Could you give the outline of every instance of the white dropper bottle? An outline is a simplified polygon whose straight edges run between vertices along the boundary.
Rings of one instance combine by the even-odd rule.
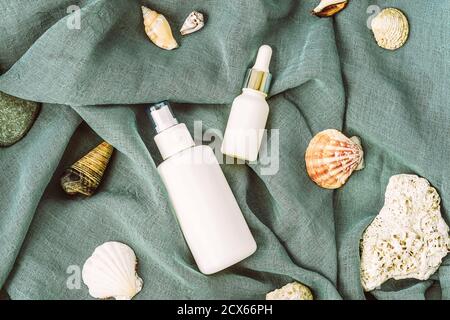
[[[269,71],[269,66],[272,54],[271,46],[264,45],[259,48],[255,64],[247,73],[246,79],[243,87],[242,94],[235,98],[232,105],[221,149],[222,153],[235,158],[250,161],[255,161],[258,155],[265,129],[269,111],[269,107],[266,100],[269,89],[272,76]]]

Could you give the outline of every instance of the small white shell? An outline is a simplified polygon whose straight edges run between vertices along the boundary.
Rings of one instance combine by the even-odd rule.
[[[203,28],[204,24],[204,17],[202,13],[196,11],[192,11],[186,19],[181,29],[180,30],[181,35],[185,35],[193,33]]]
[[[178,45],[172,34],[171,28],[166,18],[161,14],[146,7],[142,6],[142,10],[143,16],[144,21],[145,31],[150,40],[156,45],[161,48],[166,50],[170,50],[174,49],[178,47]]]
[[[268,293],[266,296],[266,300],[313,300],[313,296],[309,288],[304,285],[297,282],[293,282],[286,285],[281,288]]]
[[[83,267],[82,274],[83,282],[88,286],[90,295],[95,298],[104,299],[113,297],[117,300],[131,300],[142,288],[143,284],[143,280],[137,275],[136,270],[137,260],[134,251],[128,246],[122,243],[116,242],[107,242],[96,248],[91,257],[87,259]]]
[[[428,181],[415,175],[400,174],[391,177],[386,189],[384,206],[374,220],[365,231],[361,243],[361,282],[365,291],[370,291],[376,288],[389,279],[404,279],[411,278],[426,280],[438,269],[442,260],[447,254],[450,243],[449,234],[449,228],[441,216],[439,195],[435,189],[431,187]]]
[[[409,31],[409,24],[407,18],[400,10],[393,8],[385,8],[372,20],[371,24],[372,30],[378,45],[384,49],[395,50],[403,46],[408,39]]]

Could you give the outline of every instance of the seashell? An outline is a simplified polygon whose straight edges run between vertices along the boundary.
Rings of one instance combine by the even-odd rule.
[[[133,250],[128,246],[119,242],[106,242],[95,249],[92,255],[86,261],[82,270],[82,279],[89,289],[89,293],[92,297],[102,299],[114,298],[117,300],[131,300],[135,295],[141,291],[143,285],[143,281],[138,275],[136,271],[137,263],[137,259]]]
[[[61,178],[61,185],[64,191],[69,195],[82,194],[90,197],[96,190],[100,183],[114,149],[111,145],[106,142],[103,142],[66,170]]]
[[[204,24],[204,17],[202,13],[196,11],[192,11],[186,19],[181,29],[180,30],[181,35],[185,35],[193,33],[203,28]]]
[[[409,32],[409,25],[408,21],[406,17],[400,10],[393,8],[385,8],[372,20],[371,24],[372,30],[378,45],[384,49],[393,50],[397,49],[404,45],[404,44],[408,38]]]
[[[170,50],[174,49],[178,47],[178,45],[172,34],[171,28],[167,20],[163,15],[144,6],[141,6],[144,20],[145,31],[150,40],[156,45],[161,48],[166,50]]]
[[[348,2],[348,0],[321,0],[321,1],[317,7],[313,9],[312,14],[317,16],[320,17],[329,17],[334,15],[343,10],[347,6]]]
[[[354,170],[362,170],[364,166],[363,155],[364,155],[360,141],[357,137],[348,138],[336,129],[328,129],[317,134],[311,141],[306,151],[305,158],[307,171],[310,177],[315,183],[324,188],[331,189],[336,189],[343,186]]]
[[[391,177],[386,189],[384,206],[364,232],[360,246],[361,258],[360,272],[362,285],[365,291],[370,291],[376,288],[389,279],[401,279],[414,278],[422,280],[428,279],[439,267],[443,259],[447,254],[450,243],[449,234],[449,228],[442,217],[440,210],[440,196],[427,180],[414,175],[400,174]]]
[[[302,284],[297,282],[293,282],[286,285],[281,288],[268,293],[266,296],[266,300],[313,300],[313,296],[309,288]]]

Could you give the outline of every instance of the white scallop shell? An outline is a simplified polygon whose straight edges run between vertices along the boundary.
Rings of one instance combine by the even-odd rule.
[[[371,25],[375,38],[379,46],[386,49],[391,50],[395,50],[403,46],[408,38],[409,32],[409,25],[408,21],[406,17],[400,10],[393,8],[385,8],[372,20]]]
[[[181,29],[180,30],[181,35],[185,35],[193,33],[203,28],[204,24],[204,17],[202,13],[196,11],[192,11],[186,19]]]
[[[143,281],[136,273],[137,259],[133,250],[128,246],[122,243],[116,242],[107,242],[96,248],[91,257],[87,259],[83,267],[82,274],[83,282],[88,286],[90,295],[95,298],[104,299],[113,297],[117,300],[130,300],[142,289]]]
[[[281,288],[268,293],[266,296],[266,300],[313,300],[313,296],[309,288],[302,284],[297,282],[293,282],[286,285]]]
[[[376,288],[389,279],[404,279],[411,278],[426,280],[439,268],[442,260],[447,254],[450,243],[449,234],[449,228],[442,217],[440,210],[440,198],[437,192],[426,179],[414,175],[400,174],[391,177],[386,189],[384,205],[380,212],[364,232],[361,244],[361,264],[360,268],[362,285],[365,291],[370,291]]]

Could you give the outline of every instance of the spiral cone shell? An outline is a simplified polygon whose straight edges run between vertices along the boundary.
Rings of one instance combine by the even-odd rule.
[[[315,183],[324,188],[331,189],[336,189],[343,186],[354,170],[359,170],[363,168],[363,151],[358,138],[354,137],[350,139],[337,130],[333,129],[328,129],[317,134],[311,141],[306,151],[305,158],[307,171],[309,176]]]
[[[400,10],[393,8],[385,8],[372,20],[371,24],[372,30],[378,45],[385,49],[391,50],[395,50],[403,46],[407,39],[409,34],[409,25],[408,21],[406,17]]]
[[[92,150],[82,158],[65,171],[61,179],[61,185],[64,191],[70,195],[81,194],[88,196],[90,196],[95,192],[101,181],[114,149],[111,145],[106,142],[103,142]]]
[[[156,45],[161,48],[166,50],[170,50],[174,49],[178,47],[178,45],[172,34],[171,28],[166,18],[161,14],[146,7],[142,6],[142,12],[143,14],[145,31],[150,40]]]

